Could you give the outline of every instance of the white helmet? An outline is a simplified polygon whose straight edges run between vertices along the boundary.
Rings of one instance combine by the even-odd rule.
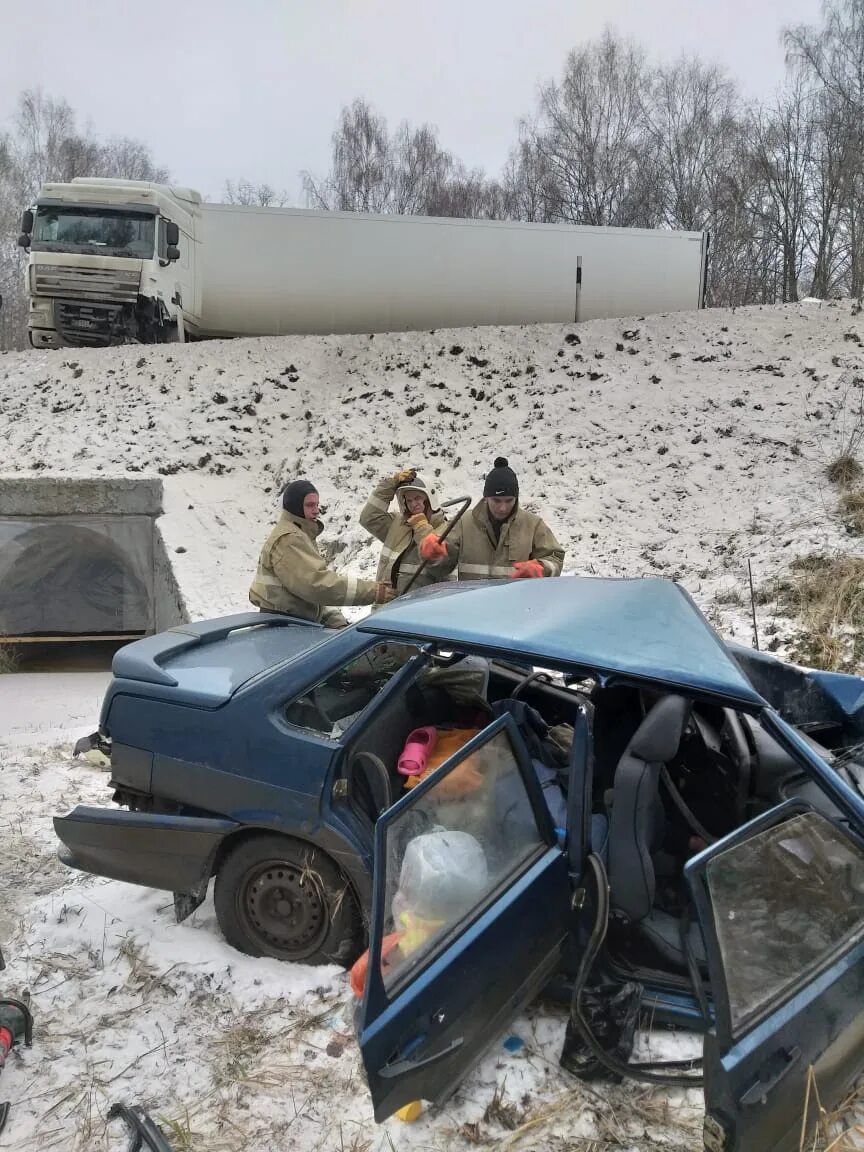
[[[405,517],[409,514],[405,504],[405,495],[413,492],[422,494],[428,502],[430,512],[440,511],[436,495],[433,489],[421,475],[415,474],[413,481],[399,486],[396,493],[400,510]]]

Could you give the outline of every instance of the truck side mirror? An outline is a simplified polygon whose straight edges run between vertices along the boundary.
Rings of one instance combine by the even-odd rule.
[[[169,263],[179,260],[180,256],[179,246],[169,245],[166,251],[166,257]]]
[[[31,236],[27,233],[21,233],[18,238],[18,246],[25,249],[29,249],[31,242]]]
[[[34,214],[30,209],[23,211],[21,223],[21,232],[28,235],[32,233],[34,222]]]
[[[176,222],[170,221],[166,221],[165,234],[167,247],[176,247],[179,245],[179,228]]]

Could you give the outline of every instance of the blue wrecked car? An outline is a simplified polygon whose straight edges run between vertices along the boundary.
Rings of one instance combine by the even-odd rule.
[[[405,597],[340,633],[282,616],[249,614],[179,627],[119,650],[96,734],[83,743],[109,752],[116,808],[79,807],[54,822],[66,864],[101,875],[172,891],[179,920],[201,903],[212,877],[217,918],[227,940],[245,952],[307,962],[352,963],[366,946],[357,1015],[359,1042],[378,1121],[416,1098],[441,1102],[528,1001],[540,994],[566,996],[571,1004],[568,1068],[684,1084],[690,1069],[632,1065],[628,1045],[637,1016],[704,1031],[705,1147],[713,1151],[798,1149],[808,1083],[815,1079],[823,1107],[837,1103],[864,1067],[864,678],[802,669],[721,641],[683,590],[668,580],[565,579],[452,585]],[[458,749],[427,773],[409,778],[396,769],[408,736],[424,726]]]

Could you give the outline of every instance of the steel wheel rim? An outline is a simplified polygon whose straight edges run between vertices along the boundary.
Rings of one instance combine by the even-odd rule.
[[[316,952],[327,936],[330,925],[330,918],[320,879],[307,868],[302,868],[288,861],[275,859],[260,863],[247,874],[238,894],[239,911],[249,934],[268,951],[275,951],[295,959],[304,959]]]

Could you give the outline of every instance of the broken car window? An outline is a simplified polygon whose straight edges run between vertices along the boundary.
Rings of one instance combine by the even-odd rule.
[[[285,707],[285,718],[290,725],[324,735],[331,739],[338,739],[383,689],[389,681],[419,650],[413,645],[385,643],[375,646],[361,656],[354,659]]]
[[[812,975],[864,928],[864,852],[822,816],[810,811],[766,830],[714,857],[707,863],[706,874],[728,993],[733,1033],[737,1035],[772,1001]]]

